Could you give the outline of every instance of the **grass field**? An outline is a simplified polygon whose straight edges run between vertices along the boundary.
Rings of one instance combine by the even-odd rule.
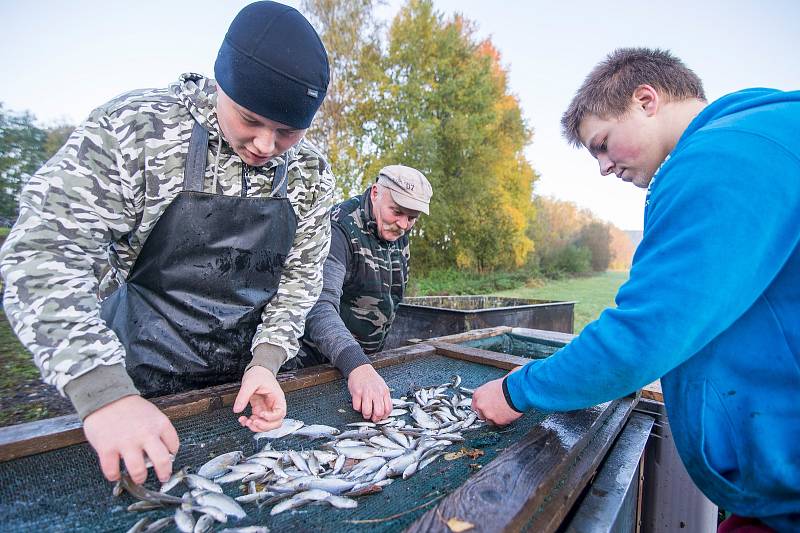
[[[545,281],[543,285],[534,287],[526,287],[495,293],[495,295],[509,297],[569,301],[577,301],[575,308],[575,334],[579,333],[588,323],[596,319],[605,308],[614,306],[614,298],[619,288],[628,278],[628,272],[610,271],[596,276],[549,281]]]

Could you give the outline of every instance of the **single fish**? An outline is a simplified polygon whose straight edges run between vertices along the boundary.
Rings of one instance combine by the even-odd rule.
[[[126,472],[121,475],[120,481],[123,488],[129,493],[140,500],[164,504],[179,504],[183,503],[183,499],[174,496],[147,489],[140,485],[135,484],[127,472]]]
[[[191,511],[187,511],[179,507],[177,507],[174,516],[174,521],[177,528],[181,533],[192,533],[195,526],[195,521]]]
[[[208,514],[203,514],[197,521],[195,525],[193,533],[206,533],[212,530],[215,522],[214,518]]]
[[[202,493],[195,496],[195,501],[202,506],[208,506],[215,507],[223,512],[227,515],[240,519],[245,517],[246,513],[238,502],[226,495],[213,492],[208,492],[206,493]]]
[[[438,429],[441,425],[437,423],[424,411],[419,406],[415,405],[412,411],[411,417],[422,427],[426,429]]]
[[[173,516],[167,516],[154,521],[147,526],[143,531],[143,533],[154,533],[165,529],[170,526],[173,522]]]
[[[334,448],[339,454],[352,459],[362,460],[377,456],[379,453],[377,449],[369,446],[356,446],[338,447],[338,446]]]
[[[197,474],[188,474],[184,476],[184,481],[189,488],[194,489],[200,489],[212,492],[223,493],[222,487],[217,483]]]
[[[280,438],[293,433],[304,426],[304,422],[297,420],[286,418],[283,421],[281,426],[275,429],[269,431],[256,433],[254,437],[258,442],[261,438],[274,439]]]
[[[388,437],[384,435],[379,435],[372,437],[368,440],[375,445],[380,447],[404,449],[404,446],[400,444]]]
[[[188,468],[189,467],[185,466],[177,471],[173,473],[169,479],[160,488],[158,492],[167,493],[173,488],[183,481],[185,477],[188,473]]]
[[[339,434],[341,430],[330,426],[318,424],[306,426],[297,429],[294,433],[295,435],[307,437],[314,439],[329,437]]]
[[[143,517],[134,524],[126,533],[139,533],[143,532],[145,528],[150,522],[150,518],[146,517]]]
[[[220,476],[228,472],[229,466],[238,463],[242,458],[244,454],[240,451],[232,451],[215,457],[204,464],[198,469],[197,474],[198,475],[208,479],[212,479]]]
[[[164,507],[162,503],[144,500],[140,500],[128,506],[127,509],[130,512],[134,512],[147,511]]]
[[[297,485],[301,490],[318,489],[326,491],[336,495],[351,489],[357,483],[349,481],[333,478],[316,478],[311,475],[306,478],[297,479]]]
[[[357,507],[358,504],[356,500],[342,496],[336,495],[330,495],[323,500],[330,504],[334,507],[341,509],[348,509]]]

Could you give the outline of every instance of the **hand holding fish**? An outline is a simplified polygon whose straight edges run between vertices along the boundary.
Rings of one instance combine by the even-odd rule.
[[[263,432],[279,427],[286,415],[287,409],[285,395],[273,373],[265,367],[259,366],[253,366],[245,372],[239,392],[235,400],[233,408],[233,413],[241,413],[249,403],[252,409],[251,416],[240,416],[238,420],[242,426],[248,427],[254,432]]]
[[[472,409],[477,413],[479,418],[486,421],[499,426],[510,424],[522,416],[522,414],[510,407],[507,402],[503,393],[502,384],[503,378],[486,383],[475,390],[472,400]]]
[[[83,425],[85,436],[97,453],[103,474],[110,482],[120,479],[119,460],[123,459],[127,470],[135,484],[140,484],[145,481],[147,474],[145,463],[145,455],[152,463],[158,477],[162,482],[170,478],[172,467],[172,459],[179,449],[179,439],[177,433],[170,421],[155,405],[138,395],[131,395],[119,399],[102,407],[85,418]]]
[[[377,422],[389,416],[393,409],[391,400],[390,391],[384,380],[369,363],[353,368],[348,378],[348,388],[352,397],[354,409],[362,413],[364,419]]]

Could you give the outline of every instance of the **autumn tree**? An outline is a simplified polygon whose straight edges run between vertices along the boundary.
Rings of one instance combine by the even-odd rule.
[[[611,225],[609,228],[611,236],[611,241],[610,245],[613,258],[609,266],[610,269],[617,270],[626,270],[630,269],[632,262],[632,258],[636,248],[629,234],[615,226]]]
[[[581,228],[581,230],[576,241],[576,245],[580,247],[584,247],[590,251],[591,255],[591,266],[593,271],[598,272],[602,272],[608,269],[613,257],[613,252],[611,248],[611,239],[610,224],[599,221],[593,221]]]
[[[531,140],[531,131],[524,121],[517,99],[509,94],[505,72],[496,49],[487,41],[477,41],[472,23],[458,16],[446,21],[429,0],[410,0],[399,12],[389,29],[388,50],[383,60],[383,78],[376,81],[370,93],[374,98],[367,109],[372,120],[366,120],[362,146],[368,149],[366,175],[374,175],[384,164],[399,163],[419,168],[430,179],[434,190],[430,217],[422,217],[412,238],[415,268],[458,267],[482,271],[520,266],[534,246],[525,232],[532,208],[530,200],[535,173],[522,154],[523,149]]]
[[[301,9],[314,25],[326,47],[329,58],[331,77],[327,95],[308,132],[307,137],[325,153],[337,179],[337,191],[340,199],[359,193],[365,185],[365,177],[361,142],[364,128],[364,109],[369,107],[369,101],[373,96],[370,91],[376,79],[381,77],[380,64],[381,56],[380,37],[382,25],[376,20],[374,9],[379,2],[372,0],[302,0]]]

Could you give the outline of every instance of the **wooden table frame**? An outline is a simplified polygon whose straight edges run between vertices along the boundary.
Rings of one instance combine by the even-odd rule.
[[[410,526],[407,531],[449,531],[445,521],[453,517],[475,524],[473,531],[516,531],[522,529],[545,532],[555,531],[592,476],[638,401],[638,397],[628,397],[585,410],[551,414],[518,441],[499,453],[494,460],[468,479]],[[85,442],[79,419],[72,415],[0,429],[0,462]],[[465,339],[463,334],[379,353],[370,358],[377,369],[432,355],[439,355],[510,370],[530,361],[524,358],[452,344]],[[232,405],[240,386],[236,383],[154,399],[154,403],[173,421],[211,410]],[[288,392],[342,379],[342,375],[329,364],[278,375],[281,387]],[[477,338],[500,334],[511,328],[490,328],[467,336]]]

